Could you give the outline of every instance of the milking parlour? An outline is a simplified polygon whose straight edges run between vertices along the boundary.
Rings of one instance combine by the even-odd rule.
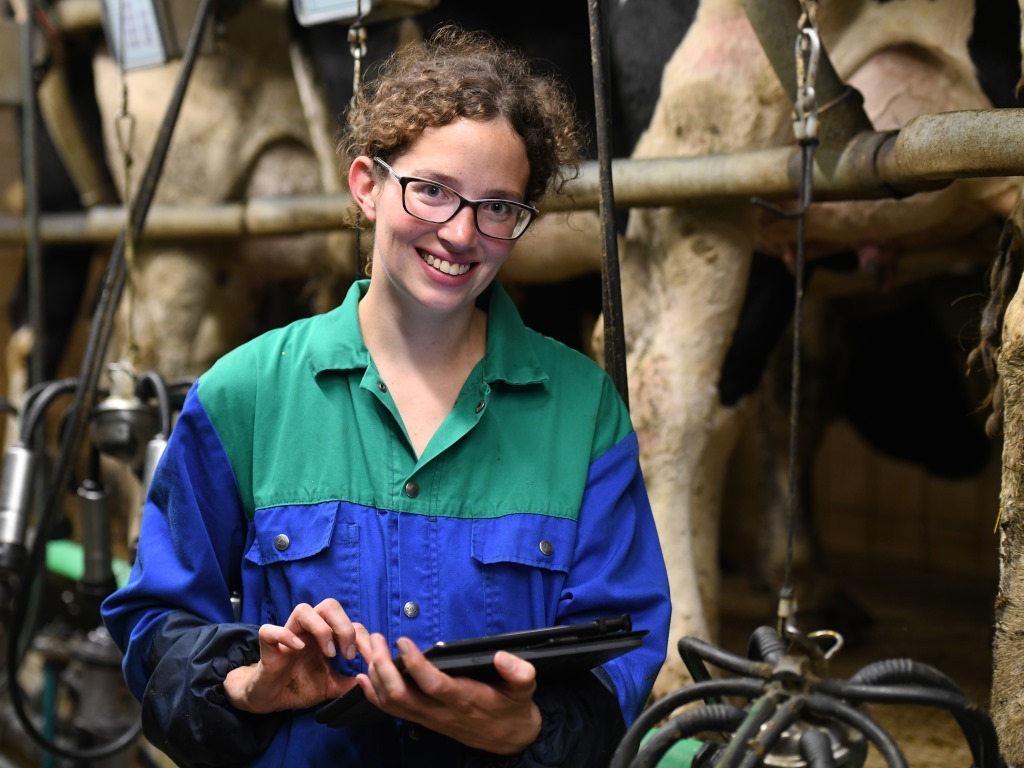
[[[94,766],[113,768],[271,764],[272,750],[254,758],[202,714],[210,701],[268,741],[292,712],[232,710],[228,670],[271,663],[266,627],[286,623],[243,607],[253,578],[225,579],[222,615],[189,615],[201,632],[260,635],[247,656],[215,653],[203,661],[221,677],[209,692],[130,687],[134,662],[106,622],[123,591],[166,564],[139,545],[194,437],[174,433],[195,420],[195,394],[209,371],[230,352],[305,319],[330,315],[373,280],[400,285],[402,275],[373,263],[377,246],[344,153],[352,116],[396,54],[454,25],[520,51],[571,96],[582,130],[582,163],[535,200],[496,186],[470,198],[463,179],[401,164],[402,153],[364,158],[410,220],[438,230],[465,217],[479,240],[511,249],[496,279],[527,327],[598,363],[630,422],[644,495],[661,547],[671,606],[660,673],[621,677],[659,632],[647,613],[592,611],[505,631],[437,636],[417,654],[441,680],[467,678],[509,696],[503,650],[531,663],[540,742],[555,729],[546,687],[568,688],[579,699],[639,691],[639,714],[615,707],[613,732],[577,723],[579,743],[615,743],[568,758],[535,748],[504,754],[469,748],[465,765],[699,768],[1024,767],[1022,549],[1024,545],[1024,323],[1018,289],[1024,269],[1024,110],[1019,105],[1023,0],[526,0],[507,6],[456,0],[6,0],[0,23],[0,262],[2,297],[0,532],[0,768]],[[591,594],[569,576],[595,555],[561,512],[541,513],[543,537],[501,523],[520,509],[473,514],[469,556],[459,554],[446,514],[414,515],[404,506],[443,491],[419,478],[402,484],[393,512],[374,509],[397,549],[329,561],[365,604],[393,605],[394,626],[449,626],[425,595],[412,600],[398,575],[414,538],[447,573],[480,573],[481,584],[443,583],[469,615],[478,596],[513,614],[554,583],[565,605]],[[313,567],[321,549],[370,546],[371,530],[345,521],[358,491],[340,489],[329,507],[278,501],[307,515],[295,530],[259,529],[260,499],[236,527],[249,535],[240,558],[168,523],[174,549],[207,546],[224,574],[254,568],[268,592]],[[371,740],[385,721],[411,745],[397,765],[422,765],[431,727],[390,711],[372,689],[368,645],[319,659],[346,691],[325,688],[292,740]],[[321,439],[336,373],[309,354],[317,396],[274,401],[291,435],[272,452],[256,447],[233,471],[199,456],[208,483],[260,487],[275,454],[324,476],[339,473]],[[494,430],[500,461],[556,475],[577,435],[525,438],[539,452],[511,450],[523,425]],[[440,428],[471,416],[478,430],[497,415],[490,399],[517,385],[542,387],[546,376],[516,369],[463,409],[461,394]],[[171,701],[215,741],[217,758],[155,728],[155,710]],[[652,559],[636,576],[606,569],[600,584],[612,607],[654,603],[634,586],[662,573]],[[407,411],[393,379],[369,381],[375,408]],[[613,490],[593,455],[581,515]],[[589,521],[612,552],[628,550],[640,533]],[[324,582],[320,599],[336,599],[365,632],[389,634]],[[419,254],[452,286],[476,269]],[[209,422],[222,437],[260,429],[235,402],[236,423]],[[416,665],[395,650],[395,676],[422,695]],[[457,463],[415,443],[411,421],[406,438],[419,462]],[[180,618],[140,618],[132,642]],[[141,665],[182,652],[154,639]],[[390,466],[395,449],[378,444],[367,465]],[[216,595],[192,594],[187,605],[215,604]],[[375,500],[393,492],[359,480]],[[445,470],[474,475],[469,461]],[[502,357],[533,359],[518,347]]]

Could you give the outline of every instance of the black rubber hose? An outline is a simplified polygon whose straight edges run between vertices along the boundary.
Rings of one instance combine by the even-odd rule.
[[[802,734],[799,741],[799,747],[801,755],[807,763],[808,768],[836,768],[832,750],[831,738],[825,733],[817,728],[811,728]]]
[[[31,445],[33,436],[46,411],[56,397],[76,389],[78,385],[78,378],[67,378],[61,380],[45,383],[31,399],[21,423],[20,442],[26,446]]]
[[[759,680],[739,679],[702,681],[682,688],[656,701],[642,713],[628,730],[613,755],[609,768],[627,768],[633,756],[637,754],[645,735],[661,721],[677,709],[689,703],[712,696],[738,696],[753,699],[763,694],[763,682]]]
[[[678,641],[678,651],[685,661],[688,656],[695,656],[722,669],[744,677],[766,679],[771,676],[774,666],[763,662],[757,662],[748,660],[718,648],[705,641],[695,637],[684,637]]]
[[[749,750],[744,758],[739,764],[740,768],[756,768],[762,765],[766,755],[770,754],[785,731],[797,721],[804,706],[803,696],[798,695],[792,697],[779,706],[772,718],[763,724],[757,737],[757,746],[753,749]]]
[[[748,657],[754,661],[764,661],[776,665],[787,649],[787,644],[773,627],[764,625],[759,627],[752,633],[748,646]]]
[[[160,433],[164,438],[169,437],[171,430],[171,408],[169,388],[164,378],[155,371],[146,371],[138,375],[136,389],[137,395],[144,395],[148,385],[157,399],[160,424]]]
[[[875,746],[883,756],[889,768],[908,768],[907,762],[894,738],[866,714],[844,702],[815,692],[806,697],[807,710],[813,714],[834,719],[846,724],[865,735]]]
[[[894,658],[874,662],[865,666],[847,680],[852,684],[883,685],[917,683],[942,688],[963,695],[963,691],[954,681],[939,670],[927,664],[907,658]]]
[[[917,686],[901,686],[853,685],[840,681],[821,681],[818,691],[844,700],[861,703],[912,704],[940,708],[948,710],[962,731],[970,749],[976,768],[996,768],[1001,765],[997,735],[990,718],[957,690],[948,690]]]
[[[733,735],[721,756],[716,763],[716,768],[737,768],[745,758],[751,742],[759,732],[762,726],[769,721],[776,713],[778,706],[775,696],[771,694],[766,694],[748,706],[746,718]]]
[[[668,751],[681,740],[706,731],[718,731],[730,733],[739,728],[747,717],[747,713],[744,709],[728,704],[712,704],[689,710],[675,717],[659,729],[642,748],[629,765],[629,768],[655,768]]]

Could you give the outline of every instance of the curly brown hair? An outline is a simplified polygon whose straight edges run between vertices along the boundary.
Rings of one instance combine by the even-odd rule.
[[[408,149],[427,128],[445,126],[460,118],[483,120],[504,118],[525,143],[530,170],[525,199],[537,202],[546,192],[559,189],[566,180],[575,176],[578,167],[582,137],[567,90],[556,79],[535,73],[525,56],[484,33],[466,31],[450,25],[442,27],[426,41],[406,46],[383,63],[375,78],[366,83],[348,113],[348,130],[339,147],[349,163],[360,155],[392,161]]]

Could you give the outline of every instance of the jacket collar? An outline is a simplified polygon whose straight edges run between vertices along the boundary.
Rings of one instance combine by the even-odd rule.
[[[539,363],[533,350],[532,332],[524,325],[514,304],[502,286],[495,281],[480,297],[480,304],[488,313],[487,350],[484,357],[483,376],[486,382],[502,381],[514,385],[526,385],[546,381],[548,376]],[[328,371],[366,370],[371,359],[361,336],[358,317],[358,303],[368,290],[369,280],[360,280],[353,283],[340,306],[313,319],[315,326],[309,342],[308,360],[315,377]]]

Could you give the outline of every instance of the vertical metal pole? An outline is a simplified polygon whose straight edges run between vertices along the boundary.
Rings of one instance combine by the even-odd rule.
[[[35,88],[33,68],[33,0],[26,0],[20,20],[21,43],[22,105],[22,167],[24,191],[25,250],[25,265],[28,290],[28,312],[29,324],[33,334],[33,347],[30,355],[29,386],[40,383],[43,379],[45,337],[43,319],[43,274],[40,249],[38,167],[36,136],[37,129]]]
[[[594,88],[600,195],[599,206],[602,236],[602,303],[604,327],[605,366],[624,402],[629,406],[625,352],[624,329],[616,231],[614,223],[614,199],[611,164],[610,119],[607,107],[607,61],[601,0],[588,0],[591,54]]]

